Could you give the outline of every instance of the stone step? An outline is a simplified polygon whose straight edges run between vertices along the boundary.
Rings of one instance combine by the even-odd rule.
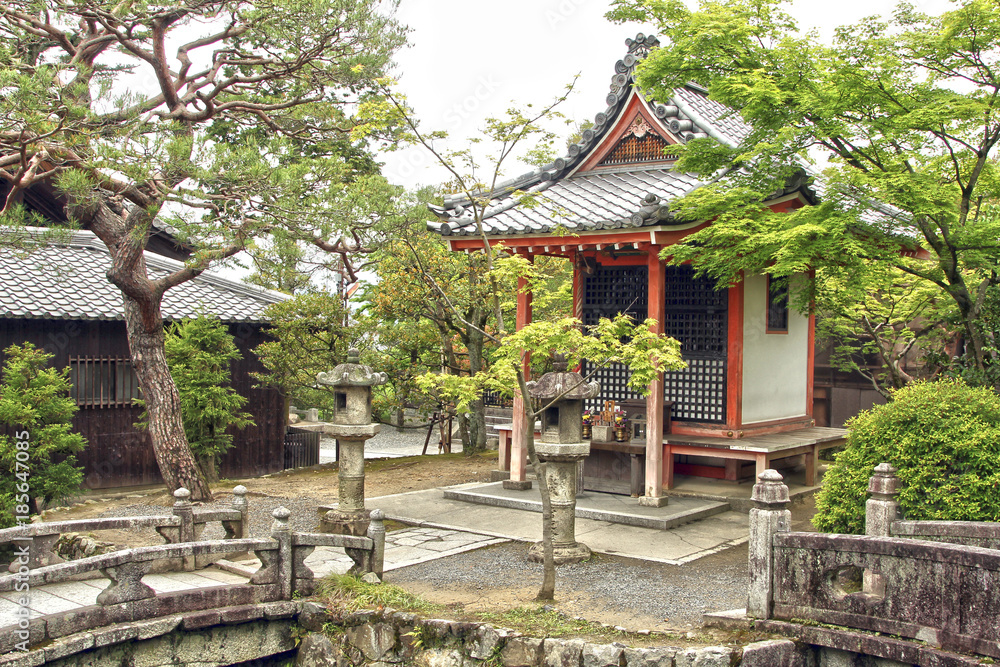
[[[666,530],[731,510],[730,504],[725,502],[686,498],[671,499],[668,505],[658,508],[642,507],[632,503],[636,501],[625,496],[614,496],[610,494],[585,493],[578,499],[575,515],[580,518],[661,530]],[[541,513],[542,509],[537,490],[523,491],[503,489],[501,483],[491,483],[479,487],[444,490],[444,498],[505,508]],[[595,501],[603,502],[607,506],[600,506]],[[614,503],[619,497],[622,502]]]

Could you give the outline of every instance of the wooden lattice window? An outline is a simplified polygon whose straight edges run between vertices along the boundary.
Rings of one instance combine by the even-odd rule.
[[[663,153],[668,144],[664,138],[655,133],[646,121],[641,116],[635,118],[625,133],[614,147],[601,161],[598,166],[610,166],[661,161],[671,159]]]
[[[95,408],[102,407],[122,407],[132,405],[132,400],[140,397],[138,381],[129,358],[117,357],[78,357],[70,356],[69,360],[70,380],[72,385],[71,396],[78,406]]]
[[[681,342],[682,356],[689,366],[685,369],[664,374],[664,398],[674,402],[672,416],[676,420],[713,423],[725,423],[726,379],[728,344],[728,291],[715,289],[715,281],[706,277],[696,277],[690,266],[665,267],[665,332]]]
[[[766,333],[788,333],[788,291],[787,284],[772,282],[770,274],[767,278],[767,320]]]
[[[683,359],[689,364],[686,369],[664,374],[664,399],[673,402],[673,419],[705,423],[724,423],[726,418],[728,291],[715,289],[714,281],[708,278],[695,278],[690,266],[665,267],[665,332],[681,342]],[[599,267],[584,280],[583,319],[585,324],[595,324],[600,317],[609,317],[619,312],[627,312],[640,322],[647,316],[648,271],[646,267]],[[587,408],[598,409],[607,401],[643,400],[640,395],[628,389],[629,369],[622,365],[612,365],[595,371],[594,377],[601,385],[601,394],[585,403]],[[584,372],[594,371],[591,365],[585,363]]]
[[[621,139],[608,155],[597,166],[610,166],[667,160],[663,152],[668,142],[656,135],[647,135],[641,139],[630,134]]]
[[[583,293],[583,322],[587,325],[595,325],[601,317],[613,317],[619,313],[629,314],[639,323],[647,317],[648,268],[644,266],[624,267],[606,267],[599,264],[592,273],[586,276]]]
[[[726,375],[726,359],[685,358],[688,368],[664,374],[664,389],[665,399],[673,401],[672,418],[682,421],[725,423]]]

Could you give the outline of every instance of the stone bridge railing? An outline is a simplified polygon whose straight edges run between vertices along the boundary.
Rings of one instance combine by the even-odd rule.
[[[269,538],[244,538],[232,527],[229,539],[204,541],[184,540],[200,531],[194,527],[216,515],[216,520],[231,521],[228,511],[202,513],[198,521],[176,516],[144,517],[172,542],[167,544],[132,549],[34,567],[29,564],[25,540],[39,538],[42,545],[51,545],[47,538],[56,533],[52,526],[79,525],[80,521],[56,524],[34,524],[22,528],[36,530],[2,536],[15,547],[14,573],[0,576],[0,592],[23,592],[99,572],[111,581],[98,596],[96,605],[36,618],[19,617],[17,627],[0,628],[0,655],[24,640],[33,645],[98,627],[186,612],[251,605],[292,599],[295,592],[306,596],[315,590],[315,576],[304,560],[318,546],[342,547],[355,562],[354,572],[373,573],[381,579],[383,571],[385,537],[384,516],[380,510],[373,510],[367,537],[297,532],[291,530],[288,521],[291,512],[281,506],[272,513],[275,520]],[[151,572],[157,563],[171,562],[189,564],[234,553],[254,553],[262,564],[246,583],[157,594],[141,578]],[[178,500],[182,513],[189,504],[185,495]],[[128,518],[129,525],[136,525],[137,518]],[[46,552],[38,552],[38,558],[43,561]]]
[[[903,521],[895,498],[900,484],[891,466],[880,464],[870,482],[865,536],[789,532],[788,490],[777,471],[762,472],[752,495],[757,507],[751,511],[748,616],[760,619],[807,620],[917,639],[933,647],[1000,658],[1000,639],[997,632],[997,620],[1000,616],[1000,540],[1000,523],[933,521]]]
[[[247,489],[241,485],[234,488],[230,509],[200,509],[193,506],[189,500],[191,493],[182,487],[174,493],[175,501],[171,514],[99,518],[51,522],[41,522],[0,530],[0,545],[15,544],[21,547],[27,546],[27,563],[23,564],[16,561],[10,564],[9,571],[14,572],[25,565],[32,569],[60,563],[64,560],[54,549],[61,535],[72,532],[84,532],[142,527],[153,527],[169,543],[193,542],[199,538],[208,523],[220,522],[225,532],[225,540],[243,538],[247,514]],[[182,568],[188,571],[203,566],[208,562],[184,557]]]

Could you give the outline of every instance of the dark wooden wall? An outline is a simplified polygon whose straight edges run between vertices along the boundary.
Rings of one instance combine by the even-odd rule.
[[[88,447],[76,457],[85,470],[84,486],[95,489],[156,484],[162,480],[148,434],[133,426],[142,411],[135,407],[101,408],[81,407],[74,419],[74,428],[88,439]],[[248,477],[279,471],[283,468],[284,401],[278,390],[256,388],[249,372],[261,370],[261,364],[251,350],[266,338],[259,324],[233,324],[229,327],[244,358],[232,366],[232,384],[237,391],[249,399],[245,410],[251,414],[255,425],[242,430],[233,430],[234,446],[223,458],[219,473],[225,477]],[[54,354],[53,365],[59,368],[68,366],[68,356],[129,356],[124,321],[68,320],[22,320],[0,319],[0,351],[12,344],[31,342]]]
[[[873,387],[870,381],[858,373],[837,370],[830,364],[831,349],[818,343],[815,350],[814,375],[813,414],[817,426],[843,427],[845,422],[863,410],[885,403],[885,399]],[[877,372],[879,367],[877,359],[871,358],[868,369]]]

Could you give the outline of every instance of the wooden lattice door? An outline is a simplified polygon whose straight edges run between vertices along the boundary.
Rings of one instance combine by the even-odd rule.
[[[664,374],[664,400],[673,401],[672,419],[702,423],[725,423],[726,417],[728,326],[728,294],[726,290],[716,290],[714,281],[708,278],[695,278],[689,266],[669,267],[665,271],[665,333],[681,341],[683,358],[688,364],[687,369]]]
[[[675,420],[703,423],[726,423],[728,294],[726,290],[715,290],[714,281],[708,278],[695,278],[689,266],[669,267],[665,269],[665,332],[681,342],[683,356],[688,365],[688,369],[666,373],[664,379],[664,399],[673,402],[672,415]],[[646,267],[599,267],[583,281],[583,324],[595,324],[600,317],[612,317],[619,312],[628,313],[640,322],[647,316],[648,271]],[[608,400],[619,401],[641,399],[640,395],[627,389],[629,370],[623,365],[612,365],[595,371],[593,378],[600,382],[602,388],[600,396],[587,402],[586,407],[595,409]],[[585,370],[590,373],[594,369],[585,363]]]

